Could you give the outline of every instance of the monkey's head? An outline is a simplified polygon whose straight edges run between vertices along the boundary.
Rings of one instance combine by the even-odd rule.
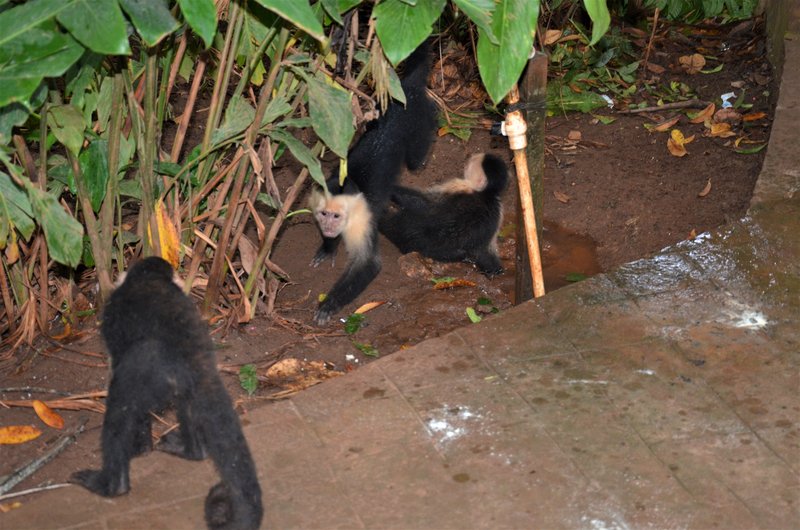
[[[171,265],[161,257],[151,256],[137,262],[119,276],[115,285],[118,287],[127,282],[133,284],[139,284],[146,281],[155,281],[162,282],[166,284],[175,283],[179,288],[183,288],[182,282]]]
[[[346,229],[348,217],[347,205],[346,201],[338,200],[340,196],[334,196],[316,189],[312,194],[310,205],[317,223],[323,236],[330,238],[338,237]]]

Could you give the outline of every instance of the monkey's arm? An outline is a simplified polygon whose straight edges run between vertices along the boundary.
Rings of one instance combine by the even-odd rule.
[[[327,294],[325,300],[321,302],[315,315],[314,320],[317,325],[324,325],[328,323],[332,315],[337,312],[345,305],[352,301],[365,290],[368,285],[380,273],[381,265],[379,257],[374,251],[376,245],[373,243],[369,254],[352,261],[342,275]],[[372,238],[377,240],[377,232]]]
[[[335,256],[342,237],[328,238],[323,236],[322,242],[310,264],[313,267],[317,267],[328,258],[331,258],[331,266],[335,266]]]

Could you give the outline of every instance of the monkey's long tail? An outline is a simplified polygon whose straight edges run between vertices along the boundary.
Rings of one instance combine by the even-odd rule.
[[[201,387],[198,393],[199,414],[205,417],[205,446],[221,477],[221,481],[211,488],[205,502],[205,516],[208,527],[214,529],[227,529],[246,530],[259,528],[263,515],[262,495],[254,463],[237,417],[224,386],[218,380],[210,384],[215,388],[210,391]]]
[[[410,93],[422,94],[426,91],[427,85],[427,80],[430,70],[430,46],[428,41],[426,40],[415,49],[406,59],[404,63],[404,69],[401,84],[408,99]]]
[[[486,154],[483,159],[482,164],[482,168],[486,176],[487,184],[482,192],[488,195],[499,195],[506,187],[508,180],[508,169],[506,164],[497,156],[490,154]]]

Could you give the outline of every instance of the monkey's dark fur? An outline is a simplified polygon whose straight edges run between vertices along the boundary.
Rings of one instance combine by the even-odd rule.
[[[350,261],[345,271],[329,291],[324,301],[320,304],[313,320],[320,325],[327,323],[332,315],[357,297],[379,273],[381,266],[377,245],[377,220],[386,209],[392,190],[404,166],[414,170],[422,166],[432,143],[435,126],[436,107],[426,94],[426,83],[430,67],[429,46],[425,42],[406,59],[404,74],[401,83],[406,99],[405,105],[392,101],[382,116],[369,124],[366,131],[348,154],[348,174],[344,186],[340,186],[336,174],[327,181],[327,195],[315,199],[312,207],[323,234],[323,241],[311,264],[317,266],[326,259],[333,257],[342,238],[338,220],[343,217],[345,224],[349,223],[351,235],[357,231],[357,236],[345,238]],[[350,217],[353,210],[358,210],[358,217]],[[365,201],[367,208],[355,202]]]
[[[508,173],[506,164],[498,157],[487,154],[474,156],[467,165],[463,179],[455,179],[439,187],[424,191],[398,186],[393,189],[392,200],[396,207],[389,209],[379,222],[380,231],[404,253],[416,251],[427,257],[444,262],[468,261],[476,264],[480,271],[488,275],[500,274],[503,270],[496,248],[496,237],[502,217],[501,195],[507,185]]]
[[[259,527],[263,514],[261,492],[252,458],[230,399],[217,372],[214,350],[208,331],[192,302],[173,281],[173,268],[161,258],[151,257],[138,262],[129,270],[123,283],[114,291],[104,309],[101,331],[111,356],[112,371],[102,432],[103,466],[101,470],[82,470],[73,474],[69,480],[105,497],[121,496],[129,491],[129,467],[131,458],[152,450],[150,414],[174,405],[180,427],[162,438],[156,449],[195,461],[212,457],[222,480],[211,488],[205,502],[205,517],[209,528],[252,529]]]

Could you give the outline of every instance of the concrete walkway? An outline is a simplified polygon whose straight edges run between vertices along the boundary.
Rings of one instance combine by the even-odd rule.
[[[266,510],[264,528],[370,528],[669,529],[800,528],[800,145],[800,39],[786,40],[786,66],[769,150],[748,217],[732,225],[562,290],[484,321],[380,360],[347,375],[248,414],[245,431],[259,468]],[[203,498],[217,478],[210,463],[189,462],[158,453],[133,460],[131,494],[107,501],[74,486],[49,492],[0,517],[1,528],[178,529],[203,527]],[[800,34],[797,13],[792,31]]]

